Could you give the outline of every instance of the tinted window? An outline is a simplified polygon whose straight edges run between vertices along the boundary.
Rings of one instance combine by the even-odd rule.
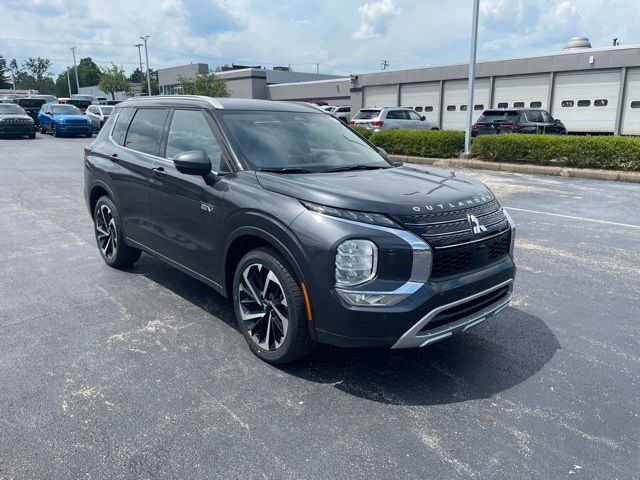
[[[433,112],[434,108],[433,106],[425,106],[424,109],[425,112]]]
[[[137,151],[153,155],[158,155],[159,146],[168,111],[167,109],[160,109],[140,108],[135,114],[127,132],[126,139],[124,146]]]
[[[607,106],[608,104],[608,100],[606,99],[596,99],[594,102],[594,106],[599,107]]]
[[[341,113],[346,113],[350,112],[350,107],[342,107],[336,110],[338,111],[336,112]]]
[[[220,171],[221,159],[221,149],[208,124],[202,111],[194,110],[176,110],[173,115],[167,138],[166,157],[170,159],[180,153],[195,150],[201,150],[207,154],[212,164],[212,170],[216,171]]]
[[[518,116],[518,112],[512,111],[490,110],[484,112],[477,122],[498,122],[503,121],[514,122]]]
[[[480,104],[476,104],[475,106],[474,104],[474,111],[480,111],[484,110],[484,105]]]
[[[461,105],[460,108],[461,111],[467,111],[467,105]]]
[[[525,104],[524,102],[514,102],[514,108],[522,108],[526,105]]]
[[[632,101],[630,106],[632,107],[630,108],[640,108],[640,101]]]
[[[573,107],[574,105],[574,101],[572,100],[563,100],[561,104],[562,107]]]
[[[416,108],[415,106],[415,111],[417,112],[421,112],[423,111],[423,107],[421,106],[417,106]]]
[[[397,110],[389,110],[386,115],[386,119],[393,120],[408,120],[410,119],[409,115],[407,111]]]
[[[113,130],[112,137],[115,142],[120,145],[124,145],[124,136],[132,116],[134,109],[132,108],[122,108],[117,111],[118,115],[117,118],[116,123]]]
[[[454,105],[448,105],[447,107],[447,111],[452,112],[450,111],[454,111],[456,110],[456,106]]]
[[[552,117],[550,116],[548,112],[544,111],[541,112],[544,122],[547,123],[554,123],[554,121]]]
[[[365,110],[361,110],[352,118],[355,119],[361,119],[365,120],[368,119],[377,118],[380,112],[379,108],[378,110],[371,109],[367,109]]]
[[[422,120],[422,117],[418,114],[416,112],[410,111],[412,112],[406,112],[409,114],[409,118],[412,120]]]
[[[524,113],[526,118],[529,122],[539,123],[543,123],[544,122],[543,117],[540,111],[528,111]]]
[[[591,101],[589,100],[580,100],[577,102],[577,106],[580,107],[588,107],[591,105]]]
[[[508,103],[504,102],[502,102],[497,104],[497,108],[508,108]]]
[[[542,104],[542,102],[538,101],[532,101],[534,102],[530,102],[530,108],[541,108]]]

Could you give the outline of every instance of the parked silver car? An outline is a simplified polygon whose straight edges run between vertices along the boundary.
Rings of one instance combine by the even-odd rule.
[[[351,116],[351,111],[350,106],[337,106],[331,113],[339,119],[345,123],[349,123]]]
[[[352,125],[362,126],[374,132],[391,129],[435,130],[439,130],[439,126],[435,121],[428,120],[411,109],[399,107],[387,107],[383,108],[368,108],[362,109],[355,115],[349,123]]]
[[[92,121],[94,131],[95,130],[100,130],[108,118],[112,111],[114,107],[105,105],[89,105],[85,113],[88,118]]]

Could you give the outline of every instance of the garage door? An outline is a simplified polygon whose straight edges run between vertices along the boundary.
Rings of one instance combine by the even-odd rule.
[[[603,72],[591,72],[564,74],[557,74],[555,81],[552,115],[563,122],[570,132],[614,132],[620,77],[620,71],[605,71]]]
[[[535,108],[541,108],[548,110],[547,102],[549,85],[549,75],[531,75],[529,76],[503,77],[496,78],[494,84],[494,91],[493,108],[516,108],[520,107]]]
[[[429,82],[425,83],[421,83],[405,84],[401,85],[401,106],[412,108],[416,111],[430,120],[438,122],[439,116],[439,104],[440,82]]]
[[[446,81],[444,85],[443,116],[443,124],[441,128],[451,130],[464,130],[465,126],[467,110],[467,80],[457,80],[455,81]],[[480,79],[476,81],[474,91],[474,109],[472,121],[477,120],[484,109],[488,108],[489,94],[489,79]]]
[[[381,86],[365,86],[363,94],[363,104],[365,108],[370,107],[394,107],[398,106],[397,101],[397,85],[385,85]]]
[[[625,99],[623,109],[623,115],[620,133],[630,135],[640,135],[640,68],[633,68],[628,71],[626,91]]]

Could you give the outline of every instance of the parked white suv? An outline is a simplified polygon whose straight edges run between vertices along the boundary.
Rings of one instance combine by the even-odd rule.
[[[108,118],[112,111],[114,107],[106,105],[91,105],[86,109],[85,115],[92,121],[93,129],[96,130],[100,130]]]
[[[351,111],[350,106],[337,106],[331,113],[339,119],[345,123],[349,123],[351,116]]]
[[[352,125],[362,126],[374,132],[391,129],[435,130],[439,130],[439,125],[435,122],[428,120],[411,109],[398,107],[387,107],[383,108],[366,108],[362,109],[355,115],[349,123]]]

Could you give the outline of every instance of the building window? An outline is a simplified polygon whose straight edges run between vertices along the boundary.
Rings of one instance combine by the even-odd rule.
[[[447,111],[451,112],[456,110],[456,106],[454,105],[448,105],[447,107]],[[639,107],[635,107],[633,108],[637,108]],[[640,103],[639,101],[638,103]]]
[[[636,108],[640,108],[640,101],[632,101],[630,106],[635,109]]]
[[[497,108],[501,108],[505,109],[508,108],[508,103],[504,102],[501,102],[497,104]]]
[[[525,104],[524,102],[514,102],[514,108],[524,108]]]
[[[572,100],[565,100],[561,102],[561,106],[564,107],[573,107],[574,105],[574,101]]]
[[[596,99],[594,102],[594,106],[597,107],[603,107],[608,105],[608,100],[606,99]]]
[[[460,108],[461,111],[467,111],[467,105],[461,105]]]
[[[425,106],[424,109],[425,112],[433,112],[434,108],[433,106]]]
[[[589,100],[580,100],[577,102],[577,106],[580,107],[588,107],[591,105],[591,101]]]
[[[484,110],[484,105],[480,104],[476,104],[475,106],[474,104],[474,111],[480,111]]]
[[[530,102],[530,108],[541,108],[542,106],[542,102],[538,101],[532,101],[534,102]]]
[[[423,107],[421,106],[416,106],[415,109],[416,112],[421,112],[423,111]]]

